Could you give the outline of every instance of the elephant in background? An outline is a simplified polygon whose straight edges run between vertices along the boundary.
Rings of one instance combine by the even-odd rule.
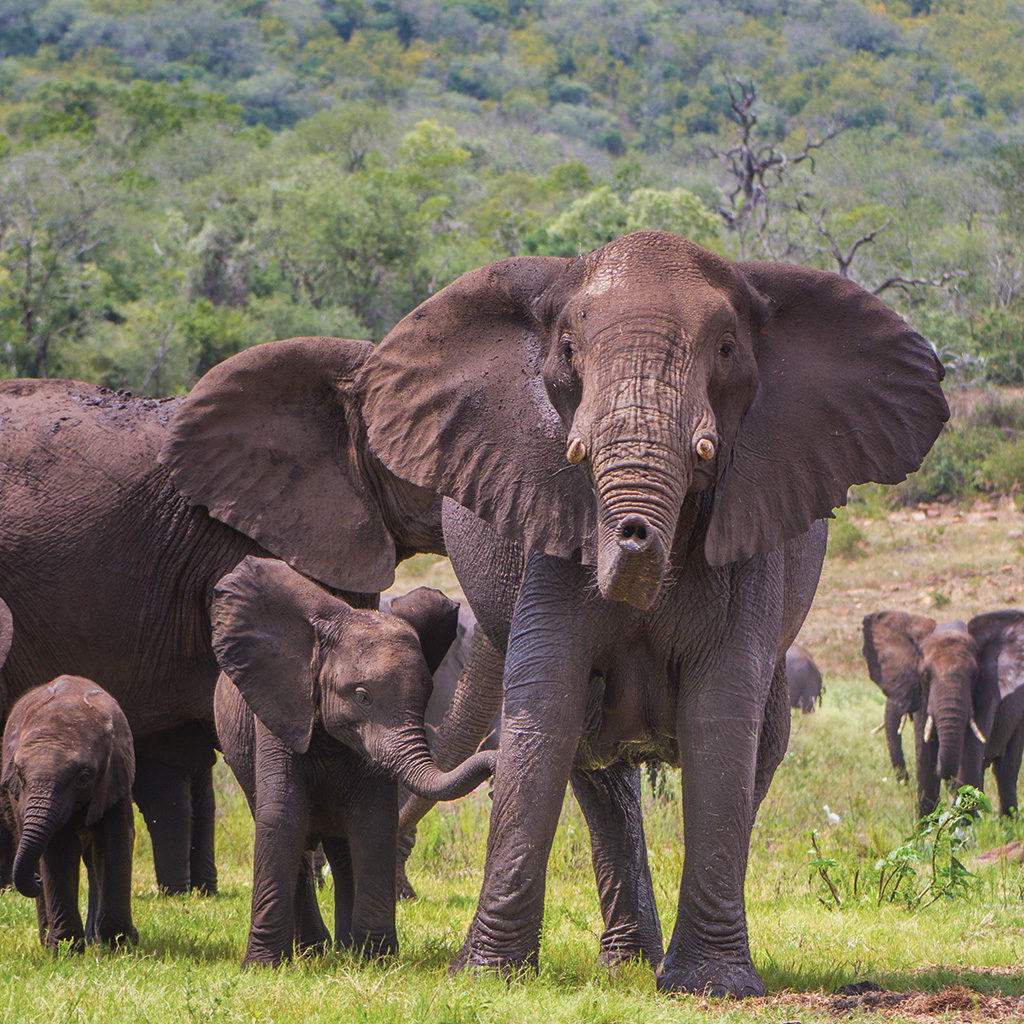
[[[398,952],[395,922],[395,880],[398,816],[396,779],[414,793],[431,800],[454,799],[472,790],[493,771],[494,752],[477,753],[449,774],[438,770],[429,753],[423,714],[432,688],[431,677],[455,636],[458,606],[439,592],[422,588],[390,601],[390,613],[354,609],[279,561],[248,557],[218,583],[213,610],[213,643],[222,671],[216,689],[216,724],[226,759],[246,794],[256,821],[251,927],[244,963],[277,965],[296,945],[301,950],[322,948],[331,940],[320,919],[312,882],[310,854],[320,842],[331,866],[335,889],[335,942],[376,955]]]
[[[1024,611],[1006,610],[982,614],[965,623],[953,622],[940,626],[932,618],[898,611],[880,611],[866,616],[863,623],[865,657],[870,677],[887,694],[885,725],[892,764],[902,778],[907,778],[900,733],[908,716],[914,721],[919,816],[930,814],[938,803],[941,782],[947,780],[983,788],[984,767],[992,764],[996,777],[1002,814],[1011,813],[1017,806],[1016,786],[1024,747]]]
[[[812,656],[803,646],[793,644],[786,653],[785,668],[791,708],[800,708],[803,713],[812,713],[820,701],[823,690],[821,673]]]
[[[567,782],[571,781],[589,823],[603,916],[602,955],[611,961],[641,955],[657,963],[661,990],[741,995],[765,992],[749,953],[743,884],[754,816],[786,748],[790,718],[783,660],[811,603],[824,554],[825,518],[856,481],[896,482],[917,468],[948,416],[935,351],[880,300],[835,274],[778,264],[731,263],[669,233],[642,231],[579,258],[520,257],[466,273],[403,319],[368,358],[360,374],[369,443],[395,475],[446,496],[443,528],[453,567],[493,648],[505,657],[501,732],[483,890],[458,966],[512,970],[537,963],[547,861]],[[682,768],[685,856],[675,928],[665,957],[643,841],[630,808],[638,805],[638,763],[662,759]],[[519,546],[518,570],[505,570],[504,541]]]
[[[126,718],[114,699],[90,680],[63,675],[49,684],[36,688],[19,698],[11,711],[3,735],[2,768],[3,810],[8,826],[18,839],[13,871],[14,883],[21,894],[36,898],[40,942],[55,952],[60,942],[69,941],[79,951],[87,940],[118,944],[138,941],[130,910],[134,826],[131,797],[134,762],[133,742]],[[83,858],[88,872],[88,915],[84,929],[78,907],[79,869]]]
[[[309,337],[251,347],[210,371],[185,399],[152,400],[58,379],[0,381],[0,462],[0,595],[14,615],[13,643],[0,682],[0,723],[21,694],[66,672],[94,679],[120,703],[143,754],[169,729],[210,727],[218,668],[210,642],[209,612],[215,583],[247,555],[273,553],[363,607],[377,607],[377,594],[392,584],[396,562],[416,552],[444,553],[438,497],[393,477],[368,450],[353,375],[372,347],[368,343]],[[149,772],[144,761],[142,811],[151,820],[154,806],[163,809],[154,852],[176,888],[212,884],[212,870],[193,881],[189,836],[193,796],[209,819],[205,794],[188,794],[180,771]]]

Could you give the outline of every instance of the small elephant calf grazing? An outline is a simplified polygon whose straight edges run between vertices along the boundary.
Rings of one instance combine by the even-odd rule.
[[[70,941],[74,949],[82,949],[86,940],[118,944],[138,941],[129,908],[134,831],[131,792],[134,770],[134,749],[129,725],[118,703],[94,682],[80,677],[64,675],[23,695],[12,708],[3,736],[0,810],[18,841],[12,876],[19,892],[37,899],[40,942],[55,951],[59,942]],[[78,906],[79,868],[83,858],[88,872],[88,914],[84,929]]]
[[[213,647],[222,671],[215,694],[215,721],[225,757],[246,795],[256,822],[251,927],[244,964],[276,965],[293,951],[324,949],[331,939],[319,915],[312,879],[310,852],[321,842],[335,878],[335,944],[377,954],[396,952],[395,885],[398,816],[396,779],[416,794],[434,800],[454,799],[472,790],[493,771],[495,752],[478,752],[448,774],[438,770],[425,740],[424,710],[431,691],[431,676],[455,635],[458,606],[438,592],[422,588],[392,602],[390,613],[354,609],[279,561],[249,556],[217,584],[213,609]]]

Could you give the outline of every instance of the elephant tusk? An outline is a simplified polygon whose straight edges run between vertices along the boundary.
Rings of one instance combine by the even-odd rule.
[[[716,451],[714,442],[710,439],[705,437],[700,439],[695,446],[696,453],[701,460],[708,461],[714,457]]]
[[[932,736],[934,725],[934,720],[932,715],[928,715],[924,728],[923,739],[926,743],[930,741]]]
[[[567,460],[570,464],[575,465],[582,461],[586,456],[586,448],[581,438],[577,437],[572,440],[567,449],[566,456]]]
[[[987,739],[973,717],[970,721],[970,726],[973,733],[982,744],[987,744]]]
[[[885,723],[884,721],[875,727],[871,730],[871,734],[874,735],[878,733],[885,728]]]
[[[909,713],[904,713],[901,717],[897,730],[897,734],[901,736],[909,717]]]

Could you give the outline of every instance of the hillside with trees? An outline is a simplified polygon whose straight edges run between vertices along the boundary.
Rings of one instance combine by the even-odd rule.
[[[378,338],[413,305],[473,265],[521,253],[576,254],[633,228],[669,228],[732,257],[784,259],[838,270],[885,297],[934,343],[955,380],[1018,386],[1024,378],[1024,4],[1016,0],[646,0],[625,6],[602,0],[183,0],[7,0],[0,13],[0,373],[72,376],[150,394],[181,393],[211,365],[249,344],[281,336],[321,333]]]

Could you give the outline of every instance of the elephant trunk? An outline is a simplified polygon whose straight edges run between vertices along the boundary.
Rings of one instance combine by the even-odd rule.
[[[598,497],[598,532],[597,573],[599,590],[606,599],[625,602],[644,611],[654,603],[666,572],[682,502],[690,486],[695,462],[707,456],[695,454],[693,437],[705,442],[714,433],[705,415],[687,415],[682,411],[681,390],[670,385],[652,383],[649,378],[644,382],[642,368],[616,374],[614,391],[622,403],[594,420],[589,431],[593,476]]]
[[[454,800],[469,793],[493,773],[497,755],[494,750],[475,753],[451,771],[445,772],[438,768],[428,747],[424,725],[421,720],[408,723],[397,731],[397,735],[388,740],[386,748],[376,756],[398,779],[407,789],[418,797],[432,801]]]
[[[886,701],[885,718],[885,727],[890,759],[899,781],[906,781],[908,777],[902,742],[901,726],[908,711],[903,703],[890,698]]]
[[[944,780],[956,778],[962,754],[970,713],[969,695],[959,683],[955,680],[945,685],[941,682],[933,684],[931,698],[928,703],[928,711],[934,722],[934,731],[938,740],[938,749],[936,765],[936,773],[939,779]]]
[[[22,895],[33,898],[40,895],[41,887],[37,879],[37,868],[40,859],[58,827],[51,800],[42,796],[30,797],[23,816],[21,832],[12,873],[15,887]]]

